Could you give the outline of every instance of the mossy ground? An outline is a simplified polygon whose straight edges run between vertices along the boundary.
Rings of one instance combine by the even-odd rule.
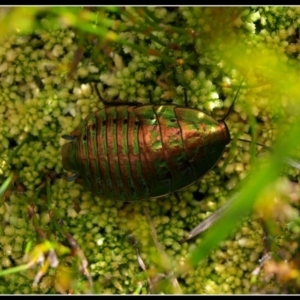
[[[1,9],[1,22],[5,22],[8,31],[1,31],[0,62],[0,185],[13,173],[12,183],[1,199],[0,214],[0,269],[7,269],[24,263],[24,250],[30,241],[35,246],[48,239],[67,245],[64,233],[69,231],[87,258],[94,289],[90,289],[86,277],[81,274],[73,256],[58,257],[60,264],[55,268],[49,268],[36,287],[32,286],[38,271],[37,266],[25,271],[0,277],[0,293],[126,293],[192,293],[205,294],[262,292],[267,293],[299,293],[299,262],[296,257],[299,250],[299,169],[286,167],[276,181],[262,189],[253,213],[243,218],[233,232],[203,260],[183,273],[177,272],[182,267],[186,267],[190,253],[201,250],[202,236],[183,242],[186,234],[236,193],[236,185],[246,179],[253,166],[262,165],[266,150],[248,143],[236,141],[237,137],[271,146],[280,134],[291,131],[297,119],[298,91],[293,79],[299,70],[299,51],[297,36],[300,17],[299,8],[152,8],[100,9]],[[193,185],[178,193],[179,199],[172,195],[154,200],[137,203],[114,202],[96,197],[79,185],[65,180],[67,175],[62,167],[60,150],[64,141],[60,135],[68,134],[90,113],[104,107],[95,88],[96,84],[101,97],[109,102],[119,101],[149,103],[149,90],[155,104],[170,100],[182,106],[186,89],[190,106],[211,114],[217,119],[224,117],[242,80],[244,81],[233,111],[226,120],[233,139],[216,167]],[[260,260],[267,249],[272,258],[259,268]],[[21,24],[18,18],[24,14],[31,15],[31,23]],[[16,154],[11,154],[26,137],[26,142]],[[285,145],[288,150],[291,144],[288,140]]]

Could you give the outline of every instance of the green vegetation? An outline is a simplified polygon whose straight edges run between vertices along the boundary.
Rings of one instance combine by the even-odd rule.
[[[299,41],[300,7],[243,7],[117,8],[36,8],[23,8],[0,8],[0,219],[0,293],[103,293],[107,294],[186,293],[212,294],[225,293],[299,293],[300,287],[299,235],[300,231],[299,208],[300,204],[299,169],[284,164],[286,156],[299,158],[299,90],[300,46]],[[178,193],[179,200],[175,195],[137,203],[114,202],[94,196],[80,185],[64,180],[69,175],[62,168],[60,149],[65,142],[60,136],[70,133],[88,114],[104,107],[95,89],[106,102],[132,102],[149,103],[149,90],[156,104],[171,100],[176,104],[182,105],[186,89],[190,106],[209,112],[218,120],[225,116],[242,81],[243,83],[233,111],[226,120],[233,139],[223,157],[215,168],[194,184]],[[189,231],[233,197],[231,210],[208,231],[188,241],[184,241]],[[272,151],[259,147],[255,143],[271,146]],[[254,143],[241,142],[238,138],[246,139]]]

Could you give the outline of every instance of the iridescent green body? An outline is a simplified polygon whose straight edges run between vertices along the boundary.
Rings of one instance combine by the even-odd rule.
[[[230,141],[230,135],[225,122],[215,120],[210,116],[198,110],[172,105],[152,105],[134,106],[123,105],[107,107],[91,114],[71,133],[73,140],[62,147],[62,159],[64,168],[79,175],[80,182],[94,193],[110,199],[129,201],[133,201],[151,197],[159,197],[181,189],[193,183],[211,169],[218,161],[222,155],[226,146]]]

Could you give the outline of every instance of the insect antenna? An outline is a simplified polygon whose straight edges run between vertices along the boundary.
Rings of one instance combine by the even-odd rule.
[[[228,116],[229,116],[231,112],[234,107],[234,105],[236,101],[238,95],[243,83],[243,80],[242,80],[236,93],[233,101],[227,113],[221,120],[221,121],[225,121]]]
[[[272,150],[272,148],[265,145],[261,144],[257,142],[255,142],[255,145],[257,145],[269,150]],[[254,143],[252,141],[244,139],[239,138],[236,140],[249,143]]]
[[[300,170],[300,161],[298,159],[290,157],[285,157],[284,160],[286,164],[290,166]],[[270,150],[268,151],[273,151],[273,148],[257,142],[255,142],[255,146],[256,145],[263,147],[265,149]],[[249,140],[243,139],[238,138],[237,140],[249,143],[253,143],[253,142]]]

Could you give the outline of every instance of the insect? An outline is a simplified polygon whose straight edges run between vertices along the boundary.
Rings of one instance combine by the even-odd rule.
[[[169,104],[163,105],[123,105],[107,107],[89,115],[70,135],[62,136],[71,141],[63,145],[61,154],[64,169],[74,173],[68,180],[75,179],[94,193],[110,199],[129,201],[135,201],[147,198],[157,198],[182,189],[193,183],[214,167],[221,157],[227,145],[230,141],[230,133],[224,120],[231,111],[232,105],[226,117],[218,121],[200,110]]]

